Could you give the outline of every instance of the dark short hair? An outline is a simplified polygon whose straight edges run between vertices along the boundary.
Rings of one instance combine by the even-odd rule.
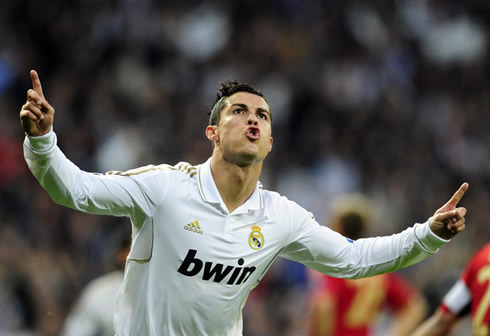
[[[339,226],[335,229],[345,236],[354,240],[364,237],[366,232],[370,227],[375,215],[372,202],[364,195],[359,193],[351,193],[337,196],[330,205],[330,212],[331,210],[330,220]]]
[[[213,103],[213,107],[209,113],[209,125],[217,125],[219,124],[221,112],[225,105],[227,98],[238,92],[248,92],[259,96],[266,100],[264,94],[253,86],[249,84],[239,82],[235,80],[227,80],[219,84],[215,101]]]
[[[354,211],[348,212],[343,214],[339,219],[341,223],[343,231],[343,235],[344,235],[354,240],[364,237],[364,232],[367,226],[366,219],[362,214]]]

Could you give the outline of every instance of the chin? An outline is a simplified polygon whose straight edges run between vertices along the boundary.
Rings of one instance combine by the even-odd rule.
[[[255,152],[251,153],[252,152],[243,152],[241,153],[235,153],[231,155],[224,155],[224,157],[226,161],[239,166],[240,167],[245,167],[262,161],[266,158],[262,156]]]

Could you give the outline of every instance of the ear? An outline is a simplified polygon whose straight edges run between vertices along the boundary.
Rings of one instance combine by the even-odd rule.
[[[271,152],[273,144],[273,139],[271,136],[270,141],[269,153],[270,152]]]
[[[208,127],[207,125],[205,132],[208,139],[213,142],[218,141],[219,141],[219,138],[217,126],[213,125],[209,125]]]

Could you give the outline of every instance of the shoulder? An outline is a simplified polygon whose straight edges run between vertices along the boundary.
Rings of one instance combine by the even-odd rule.
[[[113,302],[123,281],[123,271],[115,271],[96,278],[89,282],[82,292],[80,299],[80,305],[86,307],[96,307],[102,304]]]
[[[265,205],[269,207],[289,211],[303,213],[309,213],[307,210],[294,201],[289,199],[285,196],[282,195],[277,192],[268,190],[262,188],[261,190]]]
[[[171,176],[177,178],[190,179],[194,177],[197,173],[198,166],[194,166],[189,163],[185,162],[180,162],[173,166],[168,164],[152,165],[148,165],[140,167],[125,171],[110,171],[106,173],[106,175],[121,176],[131,177],[137,180],[142,180],[154,177],[163,176]]]
[[[481,258],[483,263],[490,263],[490,243],[487,243],[484,247],[479,250],[476,255],[475,258]]]
[[[289,238],[295,240],[312,231],[319,226],[313,214],[305,209],[294,201],[291,200],[284,196],[283,196],[276,192],[266,190],[262,190],[265,212],[269,218],[281,223],[282,229],[288,232]]]
[[[469,263],[468,268],[478,268],[484,265],[490,264],[490,243],[488,243],[474,254]]]
[[[314,215],[294,201],[287,198],[287,197],[280,194],[278,192],[262,189],[262,195],[264,202],[264,206],[268,215],[272,217],[281,219],[291,224],[295,227],[302,226],[301,223],[307,223],[315,220]]]
[[[477,280],[477,275],[480,269],[485,266],[490,265],[490,243],[489,243],[475,253],[466,267],[462,275],[462,277],[466,284],[468,285]]]
[[[103,294],[109,292],[117,291],[122,283],[123,279],[123,271],[114,271],[93,279],[87,286],[85,290],[93,296],[98,296]]]

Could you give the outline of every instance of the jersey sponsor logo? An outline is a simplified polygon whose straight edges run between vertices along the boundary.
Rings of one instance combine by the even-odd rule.
[[[201,228],[198,220],[196,220],[184,226],[185,231],[186,230],[200,234],[203,234],[203,232]]]
[[[196,257],[197,251],[190,248],[184,260],[177,271],[185,276],[192,277],[197,276],[202,272],[202,280],[211,281],[219,283],[226,281],[226,284],[231,285],[239,285],[246,282],[255,271],[257,267],[238,267],[227,265],[226,266],[220,263],[206,262]],[[236,263],[240,266],[244,264],[244,258],[239,258]]]
[[[251,226],[252,232],[249,234],[248,241],[250,247],[255,250],[258,250],[262,248],[264,244],[264,237],[262,233],[261,232],[262,228],[255,224]]]

